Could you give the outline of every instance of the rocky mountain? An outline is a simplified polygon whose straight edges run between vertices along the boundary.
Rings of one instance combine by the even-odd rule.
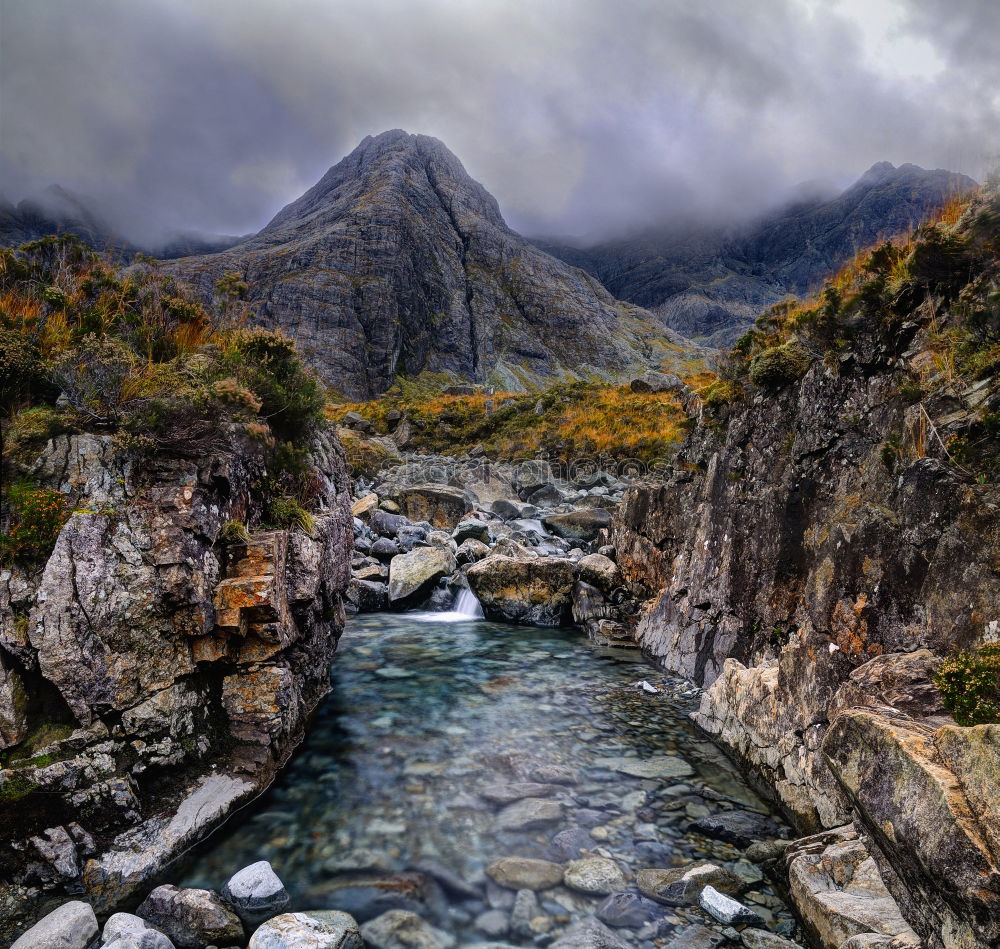
[[[789,294],[807,294],[861,250],[878,241],[908,231],[952,197],[973,190],[976,182],[964,175],[905,164],[898,167],[882,161],[868,170],[856,183],[838,196],[806,198],[754,223],[738,228],[712,228],[697,223],[673,226],[635,237],[584,248],[540,240],[538,246],[597,277],[616,297],[656,311],[670,327],[684,335],[713,346],[732,344],[764,309]]]
[[[1000,850],[997,846],[998,728],[995,713],[956,724],[935,674],[950,661],[960,689],[973,689],[977,655],[990,655],[1000,635],[1000,492],[997,481],[1000,398],[1000,195],[976,197],[957,223],[932,225],[895,254],[875,254],[840,283],[840,303],[794,309],[753,331],[703,405],[700,420],[664,482],[633,489],[610,530],[624,575],[653,595],[636,631],[640,646],[662,667],[684,675],[708,689],[695,720],[767,788],[807,838],[785,854],[793,899],[820,947],[923,945],[932,949],[987,949],[1000,941]],[[984,690],[996,695],[996,671],[983,674]],[[915,942],[900,941],[907,923],[920,935]],[[864,943],[850,937],[874,932]]]
[[[302,353],[331,386],[350,398],[378,395],[400,376],[415,376],[426,369],[518,391],[547,379],[615,376],[674,357],[697,356],[697,351],[639,307],[616,301],[596,279],[543,252],[507,227],[495,199],[467,174],[459,160],[437,139],[396,130],[367,138],[302,197],[282,210],[261,232],[223,253],[181,259],[167,268],[208,298],[221,275],[236,271],[249,286],[247,300],[258,320],[293,335]]]

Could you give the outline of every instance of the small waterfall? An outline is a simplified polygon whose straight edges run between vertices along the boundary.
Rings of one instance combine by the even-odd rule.
[[[468,589],[460,589],[456,596],[452,608],[452,612],[471,619],[478,618],[483,618],[484,614],[480,603],[474,593]]]

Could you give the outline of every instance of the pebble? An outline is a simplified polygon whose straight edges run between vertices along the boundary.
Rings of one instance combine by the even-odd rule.
[[[699,897],[699,905],[714,918],[727,925],[738,925],[761,926],[763,922],[757,913],[709,885],[703,888]]]

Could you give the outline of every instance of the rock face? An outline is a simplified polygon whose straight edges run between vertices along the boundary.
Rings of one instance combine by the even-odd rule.
[[[493,197],[467,174],[458,159],[437,139],[396,130],[366,139],[304,195],[281,211],[260,233],[222,253],[179,260],[168,268],[210,297],[214,282],[228,271],[238,271],[249,286],[249,303],[261,322],[282,328],[297,340],[302,353],[330,384],[350,397],[368,397],[386,390],[397,376],[433,370],[520,391],[526,382],[552,378],[620,375],[692,347],[662,327],[650,313],[614,300],[596,279],[544,253],[508,228]]]
[[[247,520],[251,482],[263,472],[263,446],[234,432],[230,445],[209,459],[155,456],[137,466],[106,437],[88,435],[61,436],[51,442],[35,468],[36,479],[70,494],[76,506],[43,570],[33,577],[11,569],[0,572],[0,653],[4,667],[16,672],[32,699],[25,711],[31,730],[44,726],[54,737],[47,746],[30,748],[0,774],[5,817],[0,834],[0,942],[24,930],[38,902],[62,891],[84,892],[97,911],[105,913],[267,784],[302,735],[305,719],[328,688],[328,664],[343,625],[341,597],[349,576],[351,537],[348,483],[339,446],[330,434],[320,434],[311,448],[319,494],[314,533],[268,531],[230,542],[220,537],[225,522]]]
[[[995,805],[986,802],[986,787],[996,788],[1000,757],[990,727],[959,729],[945,714],[932,679],[942,656],[997,639],[1000,628],[1000,488],[952,463],[937,441],[921,446],[910,434],[924,424],[945,442],[974,425],[981,412],[1000,410],[1000,380],[990,375],[977,382],[931,378],[918,405],[900,395],[900,386],[927,361],[930,327],[950,312],[934,295],[920,296],[895,325],[855,325],[834,362],[814,361],[800,380],[768,393],[743,376],[744,395],[692,432],[665,483],[630,490],[609,532],[625,583],[653,594],[635,630],[641,649],[663,668],[681,673],[707,688],[695,720],[726,747],[772,793],[804,834],[855,822],[865,849],[907,922],[930,949],[983,949],[997,941],[1000,919]]]
[[[963,175],[880,161],[841,195],[807,197],[732,234],[731,229],[717,231],[688,225],[584,249],[539,242],[540,247],[599,278],[616,297],[656,311],[678,333],[719,347],[732,344],[763,310],[789,293],[802,294],[810,291],[862,249],[888,237],[909,230],[955,194],[973,190],[975,182]]]

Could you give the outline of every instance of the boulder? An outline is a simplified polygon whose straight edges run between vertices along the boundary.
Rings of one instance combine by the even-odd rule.
[[[379,501],[378,495],[373,493],[368,493],[361,498],[354,501],[351,506],[351,515],[363,521],[367,521],[371,517],[372,513],[378,509]]]
[[[678,392],[683,391],[686,387],[680,378],[673,374],[654,371],[648,371],[630,381],[630,391],[644,394]]]
[[[596,588],[606,595],[622,585],[623,579],[618,565],[609,558],[599,553],[585,555],[578,562],[580,580]]]
[[[536,489],[527,496],[528,503],[537,507],[551,507],[561,504],[564,499],[563,492],[558,489],[554,484],[546,484]]]
[[[650,779],[665,779],[689,777],[694,774],[694,770],[688,762],[678,757],[661,755],[644,758],[634,757],[621,757],[599,758],[594,761],[597,766],[635,777]]]
[[[430,547],[415,549],[408,553],[397,556],[390,561],[389,594],[390,604],[395,607],[403,607],[420,601],[428,596],[435,584],[442,578],[454,572],[457,566],[454,554],[448,548]]]
[[[370,520],[370,527],[378,536],[393,538],[405,528],[414,526],[409,518],[399,514],[390,513],[384,510],[379,510],[372,514]]]
[[[106,949],[175,949],[173,942],[163,933],[152,927],[144,920],[130,913],[116,913],[111,916],[105,924],[102,936],[102,946]]]
[[[167,884],[155,888],[135,913],[169,936],[178,949],[198,949],[211,944],[229,945],[244,940],[244,930],[239,917],[225,905],[215,892],[194,888],[181,888]]]
[[[43,918],[18,938],[10,949],[88,949],[99,932],[97,919],[91,904],[81,901],[71,901],[63,904]]]
[[[539,859],[510,856],[502,858],[489,865],[485,871],[488,877],[500,886],[514,890],[544,890],[559,885],[563,879],[562,867],[558,864]]]
[[[452,539],[459,545],[469,539],[474,539],[485,544],[489,543],[490,539],[489,527],[484,521],[473,518],[460,521],[451,534]]]
[[[741,932],[741,940],[745,949],[804,949],[801,945],[783,937],[763,929],[747,928]],[[851,949],[848,943],[840,949]],[[861,949],[860,946],[855,945],[852,949]],[[890,940],[886,938],[886,946]]]
[[[367,613],[386,609],[388,605],[388,588],[386,584],[378,581],[353,578],[350,583],[346,592],[346,598],[348,605],[354,607],[354,612]]]
[[[790,895],[804,924],[824,949],[836,949],[854,935],[876,933],[889,936],[913,933],[885,885],[874,861],[863,844],[851,830],[841,834],[816,835],[834,841],[819,847],[809,846],[810,837],[798,842],[788,850],[788,870]]]
[[[453,949],[456,940],[452,935],[432,926],[415,913],[399,910],[391,910],[362,925],[361,932],[365,945],[371,949]]]
[[[601,507],[587,510],[578,510],[567,513],[549,515],[543,518],[543,523],[547,529],[558,536],[568,540],[592,542],[601,530],[608,527],[611,523],[611,516],[609,512]]]
[[[592,895],[606,895],[624,890],[626,886],[624,875],[619,867],[613,860],[602,857],[590,857],[571,861],[564,867],[564,884],[573,890]]]
[[[496,620],[536,626],[560,626],[568,623],[571,615],[574,566],[570,561],[557,558],[539,558],[532,560],[520,560],[510,557],[493,555],[468,568],[467,576],[470,587],[479,600],[487,617]]]
[[[262,924],[254,933],[249,942],[248,949],[363,949],[364,945],[357,922],[347,913],[336,911],[313,911],[306,913],[293,913],[279,915]]]
[[[440,484],[426,484],[403,488],[395,497],[403,514],[414,521],[428,521],[434,528],[450,529],[459,523],[472,509],[472,503],[464,490]]]
[[[475,539],[471,538],[462,542],[456,553],[456,559],[458,566],[466,566],[484,559],[490,555],[490,549],[487,544]]]
[[[289,903],[289,895],[268,861],[259,861],[244,868],[231,877],[222,890],[222,898],[231,905],[249,931],[267,919],[282,913]]]

